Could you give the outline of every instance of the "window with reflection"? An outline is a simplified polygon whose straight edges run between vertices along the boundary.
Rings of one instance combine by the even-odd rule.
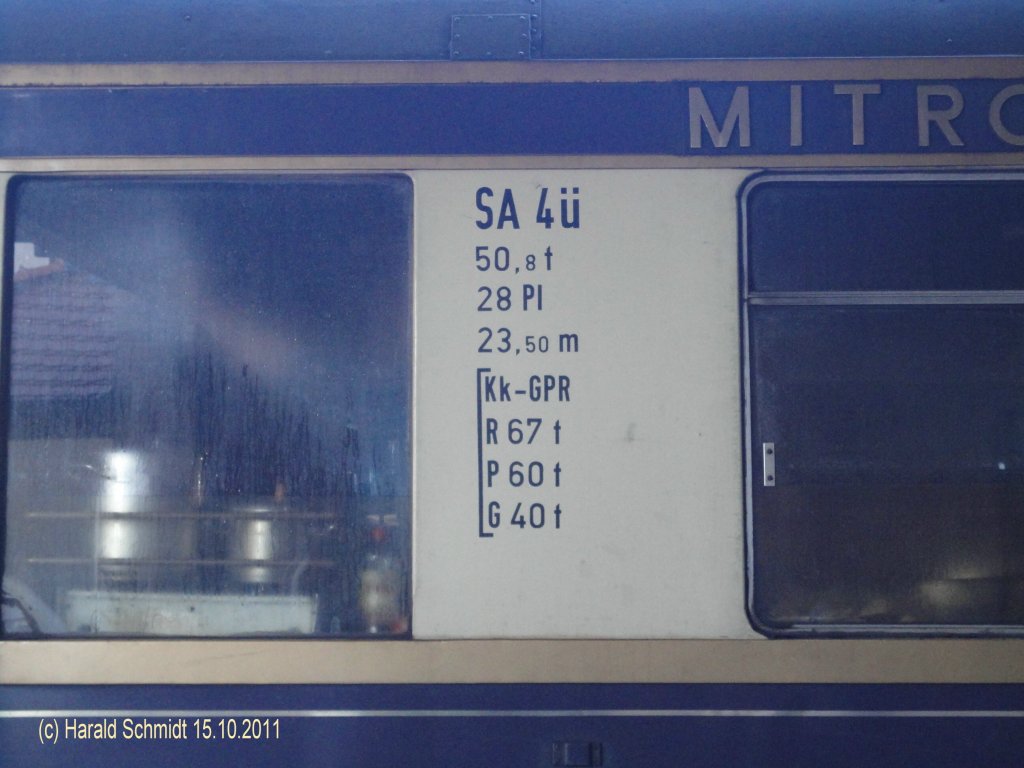
[[[747,340],[749,608],[756,625],[767,633],[918,632],[947,633],[1020,632],[1024,624],[1024,181],[1003,177],[844,177],[810,180],[795,175],[769,178],[752,186],[745,199],[745,319]]]
[[[5,636],[405,636],[409,629],[410,410],[411,398],[411,182],[404,176],[303,177],[20,177],[7,187],[6,318],[7,412],[3,628]]]

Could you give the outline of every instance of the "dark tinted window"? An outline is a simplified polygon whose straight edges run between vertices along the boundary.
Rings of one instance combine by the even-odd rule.
[[[774,445],[774,486],[765,486],[762,471],[755,471],[753,528],[756,614],[768,624],[1024,624],[1024,307],[818,307],[760,309],[752,314],[754,446]],[[754,454],[760,467],[764,452]]]
[[[881,178],[792,181],[788,179],[756,186],[745,211],[748,240],[744,243],[749,297],[746,308],[749,444],[748,512],[751,615],[768,632],[921,631],[1021,630],[1024,622],[1024,306],[1010,293],[1024,286],[1024,269],[1015,242],[1024,236],[1024,184],[1010,180]],[[932,295],[923,300],[911,291],[957,291],[955,296]],[[832,292],[871,291],[863,297]]]
[[[793,181],[755,186],[747,202],[750,259],[748,279],[751,291],[1010,290],[1024,290],[1024,181],[910,181],[898,184],[880,180],[823,183]]]

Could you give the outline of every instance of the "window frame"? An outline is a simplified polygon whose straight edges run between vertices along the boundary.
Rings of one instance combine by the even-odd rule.
[[[0,520],[0,581],[7,572],[7,511],[8,443],[10,439],[13,402],[10,394],[14,300],[14,255],[17,225],[15,188],[22,183],[96,181],[113,184],[122,181],[187,186],[193,183],[254,184],[330,184],[335,181],[346,185],[395,183],[403,188],[402,206],[406,224],[403,274],[397,288],[405,294],[402,309],[407,332],[404,344],[408,347],[405,416],[405,438],[407,442],[405,515],[398,523],[400,533],[392,535],[400,546],[404,567],[402,593],[404,601],[405,621],[403,629],[383,632],[343,630],[337,631],[315,628],[307,634],[296,635],[290,632],[208,633],[143,633],[107,632],[83,634],[72,631],[56,633],[34,631],[28,634],[6,635],[0,622],[0,640],[25,640],[29,641],[66,640],[87,642],[121,640],[148,643],[185,640],[195,642],[242,641],[265,638],[277,643],[294,640],[307,641],[351,642],[357,640],[409,640],[412,636],[412,547],[414,418],[413,414],[415,346],[414,324],[416,267],[415,240],[415,179],[408,171],[396,168],[372,169],[357,168],[280,170],[275,168],[233,169],[220,170],[206,167],[167,170],[141,165],[129,170],[111,170],[79,171],[68,169],[51,172],[28,170],[0,174],[0,230],[3,234],[3,284],[0,296],[2,343],[0,358],[0,394],[5,406],[0,415],[0,424],[5,441],[0,453],[0,469],[3,473],[4,495]],[[24,611],[17,601],[9,601],[4,593],[5,611]],[[384,514],[368,514],[372,519],[384,519]],[[348,567],[349,563],[341,559],[337,567]],[[145,596],[145,591],[124,593]],[[207,594],[220,598],[221,592]]]
[[[752,289],[750,197],[755,190],[766,185],[887,182],[893,184],[931,182],[947,183],[984,182],[1015,182],[1024,185],[1024,175],[1010,172],[906,172],[878,171],[794,172],[768,171],[751,176],[738,190],[739,280],[741,401],[743,469],[745,609],[752,628],[767,637],[862,637],[917,636],[947,637],[968,636],[1024,636],[1024,624],[979,624],[795,623],[781,627],[765,621],[758,614],[755,603],[757,583],[754,530],[756,483],[768,484],[767,470],[763,470],[764,477],[755,477],[756,469],[764,460],[755,444],[751,307],[908,307],[953,306],[972,307],[998,305],[1024,306],[1024,290],[976,290],[758,291]]]

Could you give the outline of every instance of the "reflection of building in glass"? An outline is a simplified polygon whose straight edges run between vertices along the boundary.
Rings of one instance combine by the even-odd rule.
[[[13,438],[109,438],[122,449],[109,453],[101,469],[107,496],[127,494],[125,474],[143,475],[127,446],[137,450],[182,451],[192,458],[194,471],[203,471],[203,493],[211,499],[230,495],[322,497],[376,489],[358,479],[344,480],[359,470],[356,427],[311,420],[311,409],[301,389],[268,388],[246,362],[230,370],[227,355],[203,330],[153,314],[139,299],[97,277],[74,270],[60,260],[16,271],[12,364]],[[325,431],[332,445],[343,445],[340,462],[328,465],[325,453]],[[178,492],[197,481],[194,474],[177,478]],[[131,496],[147,495],[138,489]]]
[[[372,179],[304,182],[227,181],[46,179],[14,184],[16,250],[13,305],[8,486],[8,556],[3,580],[70,623],[58,632],[225,634],[233,630],[213,617],[231,594],[249,601],[238,615],[237,632],[359,632],[367,629],[359,604],[368,527],[387,526],[400,583],[400,615],[407,615],[411,370],[411,304],[408,181]],[[407,621],[395,620],[389,632],[407,632]]]
[[[43,437],[96,434],[111,435],[117,342],[116,318],[132,306],[132,296],[90,275],[69,270],[62,260],[36,259],[42,264],[16,269],[14,280],[16,319],[12,331],[11,395],[14,404],[13,437]]]

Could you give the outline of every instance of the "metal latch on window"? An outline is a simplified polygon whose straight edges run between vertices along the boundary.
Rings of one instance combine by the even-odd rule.
[[[763,483],[765,487],[774,487],[776,483],[776,477],[775,444],[772,442],[766,442],[762,444],[763,454]]]

